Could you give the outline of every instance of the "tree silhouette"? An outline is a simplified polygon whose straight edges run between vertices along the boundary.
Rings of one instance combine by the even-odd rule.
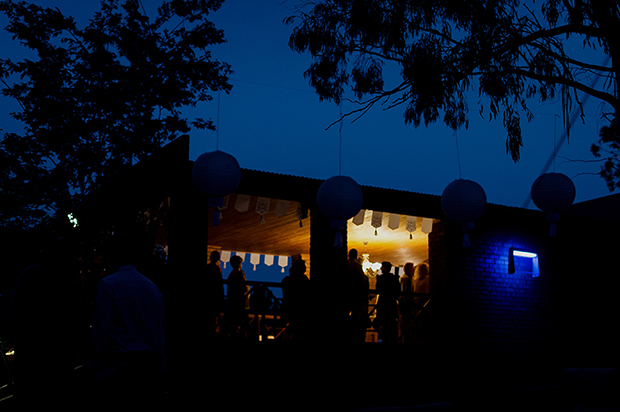
[[[72,211],[81,197],[95,189],[107,178],[128,165],[150,154],[157,148],[192,129],[215,129],[212,120],[184,118],[182,108],[212,99],[211,92],[232,89],[227,77],[231,72],[229,65],[212,58],[208,48],[225,41],[223,34],[206,17],[221,6],[222,0],[166,0],[161,2],[154,19],[149,18],[140,0],[102,0],[100,8],[83,28],[79,28],[74,18],[63,15],[59,9],[43,8],[33,4],[3,0],[0,4],[0,11],[8,17],[7,31],[35,56],[16,61],[6,58],[0,59],[0,74],[3,95],[17,100],[20,110],[10,115],[24,125],[23,133],[5,132],[0,147],[1,174],[0,221],[3,226],[29,227],[50,216],[64,216]]]
[[[566,131],[570,128],[568,113],[575,108],[582,110],[578,92],[589,94],[607,104],[603,117],[611,122],[620,107],[616,86],[618,66],[613,57],[619,56],[620,7],[618,1],[594,0],[548,0],[540,2],[512,0],[473,0],[469,1],[437,0],[404,1],[398,0],[326,0],[304,2],[285,23],[294,25],[289,44],[294,51],[310,53],[314,60],[305,74],[321,99],[340,103],[348,86],[353,92],[359,107],[343,116],[361,115],[377,104],[390,108],[401,105],[405,122],[417,126],[441,120],[452,129],[467,127],[469,111],[468,91],[478,89],[479,99],[475,104],[481,115],[502,119],[507,133],[506,149],[516,163],[519,159],[522,145],[521,118],[533,119],[529,106],[534,98],[542,102],[562,99]],[[395,66],[401,73],[396,84],[389,84],[383,70]],[[605,80],[598,89],[592,86],[592,78],[601,77]],[[602,59],[611,55],[613,64],[608,64]]]

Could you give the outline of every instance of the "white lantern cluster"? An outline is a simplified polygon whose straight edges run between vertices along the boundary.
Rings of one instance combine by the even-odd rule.
[[[217,150],[212,152],[206,152],[199,156],[194,164],[192,172],[192,177],[194,184],[200,191],[208,196],[208,206],[221,207],[223,204],[223,198],[236,190],[241,178],[241,172],[239,164],[235,157],[222,151]],[[216,208],[214,215],[214,225],[219,225],[219,213]]]
[[[320,211],[326,216],[331,218],[331,226],[337,230],[335,241],[335,247],[342,247],[342,231],[344,228],[347,220],[357,215],[363,205],[363,195],[362,190],[355,180],[350,177],[338,175],[330,178],[322,183],[317,192],[316,200]]]
[[[468,232],[475,227],[473,221],[481,217],[486,207],[487,201],[486,195],[484,189],[477,183],[473,181],[464,179],[457,179],[449,184],[444,190],[441,197],[441,205],[442,209],[448,218],[461,224],[461,227],[464,233],[463,240],[463,245],[468,248],[471,245]]]
[[[556,227],[555,223],[559,220],[559,213],[563,210],[572,205],[576,195],[576,190],[574,184],[570,178],[563,174],[554,172],[543,174],[538,177],[534,182],[531,188],[531,196],[532,200],[537,207],[547,213],[547,218],[551,223],[549,235],[554,237],[556,233]]]

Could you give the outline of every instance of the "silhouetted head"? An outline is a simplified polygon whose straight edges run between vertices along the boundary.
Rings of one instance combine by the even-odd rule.
[[[240,271],[243,260],[239,255],[235,255],[230,258],[230,263],[233,269],[236,269]]]
[[[415,277],[419,279],[422,279],[428,276],[429,272],[429,267],[427,263],[423,262],[419,264],[418,264],[415,269]]]
[[[210,262],[213,263],[214,263],[220,260],[220,255],[219,251],[212,251],[210,255]]]
[[[387,261],[383,261],[385,262],[382,262],[381,269],[383,274],[387,274],[391,272],[392,266],[391,262]]]
[[[409,276],[412,277],[413,277],[414,273],[414,264],[410,262],[409,262],[405,264],[404,269],[404,273]]]
[[[353,260],[357,260],[358,258],[358,251],[355,249],[351,249],[348,255],[349,259]]]
[[[306,264],[304,260],[303,259],[299,259],[294,262],[289,270],[289,274],[294,275],[305,274],[306,270]]]

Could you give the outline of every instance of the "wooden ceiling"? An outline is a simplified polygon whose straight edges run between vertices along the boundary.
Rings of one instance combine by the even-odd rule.
[[[301,253],[305,259],[309,258],[310,242],[310,223],[309,218],[304,219],[300,228],[300,220],[296,218],[296,202],[291,202],[285,215],[280,217],[274,213],[277,203],[277,199],[271,199],[269,207],[269,213],[263,216],[264,223],[255,211],[258,198],[253,196],[251,198],[248,211],[241,213],[234,208],[238,194],[232,194],[229,198],[228,207],[223,211],[219,226],[213,226],[212,219],[209,223],[209,246],[239,252],[280,255],[290,256]]]
[[[252,195],[248,210],[242,213],[235,209],[237,194],[229,196],[228,207],[222,211],[221,220],[219,226],[214,226],[212,220],[209,222],[208,243],[212,247],[239,252],[293,256],[301,253],[305,259],[310,259],[310,214],[301,222],[296,216],[297,202],[291,202],[285,215],[279,217],[274,213],[278,200],[271,199],[268,213],[261,218],[255,211],[258,197]],[[417,229],[410,240],[410,232],[406,231],[406,216],[401,216],[399,228],[395,230],[387,228],[389,213],[384,213],[382,225],[375,236],[375,228],[370,225],[371,213],[367,211],[364,224],[358,226],[348,221],[348,247],[357,249],[360,254],[369,253],[372,262],[390,261],[394,266],[401,266],[408,262],[418,263],[428,259],[428,235],[421,232],[422,218],[418,218]],[[368,242],[366,247],[363,242]]]
[[[382,225],[376,229],[371,225],[372,211],[366,211],[364,223],[358,226],[350,221],[348,223],[348,247],[357,249],[359,254],[368,253],[371,262],[379,262],[388,261],[397,266],[404,266],[405,263],[410,262],[417,264],[428,259],[428,235],[421,231],[422,217],[417,217],[416,231],[411,233],[406,230],[406,216],[401,214],[398,228],[393,230],[388,227],[389,213],[383,213]]]

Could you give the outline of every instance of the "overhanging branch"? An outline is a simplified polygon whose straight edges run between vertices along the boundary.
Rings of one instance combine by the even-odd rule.
[[[563,77],[559,77],[544,75],[521,69],[515,68],[516,69],[507,70],[506,73],[513,73],[533,80],[555,84],[559,84],[567,86],[609,103],[615,108],[619,108],[619,102],[617,98],[611,94],[593,88],[572,79],[568,79]]]

